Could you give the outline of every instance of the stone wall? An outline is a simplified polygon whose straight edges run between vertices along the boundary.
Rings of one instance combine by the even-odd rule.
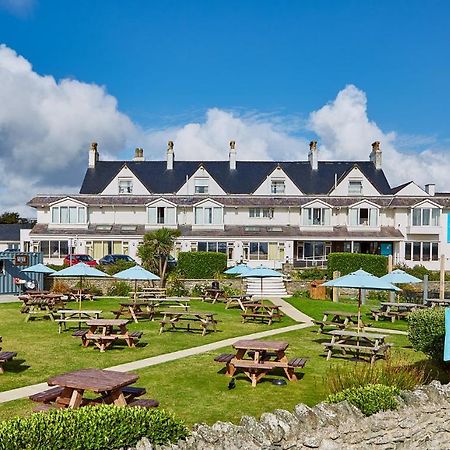
[[[334,405],[323,403],[311,408],[299,403],[293,411],[276,410],[272,413],[264,413],[258,421],[253,417],[243,416],[239,425],[228,423],[218,422],[211,426],[201,424],[194,427],[191,436],[175,445],[167,446],[157,446],[155,450],[243,450],[308,449],[331,450],[445,449],[450,448],[450,384],[442,385],[434,380],[430,385],[403,392],[399,398],[400,408],[395,411],[382,412],[369,417],[364,417],[359,410],[345,402]],[[145,437],[136,446],[136,450],[149,450],[153,448]]]

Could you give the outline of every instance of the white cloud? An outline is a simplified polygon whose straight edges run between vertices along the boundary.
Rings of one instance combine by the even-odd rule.
[[[104,87],[68,79],[58,81],[51,76],[43,76],[35,72],[29,62],[4,45],[0,45],[0,210],[16,210],[29,215],[30,211],[24,204],[37,193],[63,193],[76,192],[79,188],[86,168],[89,143],[97,140],[102,159],[115,159],[127,148],[144,147],[147,159],[160,159],[164,157],[168,139],[175,141],[176,160],[189,159],[219,160],[228,158],[228,141],[237,141],[238,159],[243,160],[255,159],[306,160],[309,142],[314,133],[319,141],[320,159],[367,160],[373,140],[382,141],[384,167],[392,186],[411,179],[422,185],[434,181],[440,190],[449,190],[447,175],[449,168],[446,149],[438,149],[435,137],[417,136],[398,136],[393,132],[386,132],[368,118],[366,93],[351,85],[345,87],[334,100],[311,114],[306,122],[298,118],[280,114],[240,113],[211,108],[207,112],[204,120],[158,130],[143,130],[118,109],[117,100],[106,92]],[[404,149],[409,146],[416,151],[408,152]],[[127,160],[131,155],[131,151],[127,151]]]
[[[4,9],[13,14],[19,17],[24,17],[31,13],[35,5],[36,1],[34,0],[0,0],[0,9]]]

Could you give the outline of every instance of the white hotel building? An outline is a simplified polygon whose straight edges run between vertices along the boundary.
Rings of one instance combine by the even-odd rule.
[[[176,252],[191,251],[218,251],[226,253],[230,265],[240,261],[278,268],[287,262],[299,267],[325,264],[328,252],[351,252],[393,255],[394,261],[411,265],[422,264],[431,269],[439,269],[439,254],[450,255],[449,232],[450,193],[436,193],[434,183],[419,188],[413,181],[392,188],[382,170],[382,155],[379,142],[373,142],[369,161],[319,161],[316,142],[311,142],[308,161],[237,161],[235,143],[231,141],[228,161],[176,161],[173,143],[169,142],[166,161],[145,161],[142,149],[137,148],[132,161],[101,161],[95,142],[89,150],[89,165],[78,195],[60,194],[38,195],[27,204],[37,209],[37,223],[31,231],[23,248],[43,252],[46,263],[59,263],[68,252],[89,254],[98,259],[109,253],[124,253],[134,257],[145,232],[161,227],[178,228],[182,234],[176,244]]]

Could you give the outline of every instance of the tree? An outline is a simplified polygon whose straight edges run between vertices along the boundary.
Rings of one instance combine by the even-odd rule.
[[[20,214],[16,212],[4,212],[4,213],[0,215],[0,223],[5,224],[13,224],[22,223],[21,221]]]
[[[144,240],[142,244],[138,246],[137,254],[142,260],[144,267],[149,270],[157,273],[161,279],[161,286],[165,286],[165,281],[167,269],[167,264],[168,258],[174,246],[176,238],[181,234],[179,230],[164,228],[165,227],[146,233],[143,238]]]

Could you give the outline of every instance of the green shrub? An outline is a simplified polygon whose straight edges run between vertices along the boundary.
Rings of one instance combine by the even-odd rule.
[[[396,395],[400,395],[400,391],[397,387],[391,386],[387,386],[380,384],[370,384],[365,386],[350,388],[329,396],[326,401],[330,403],[337,403],[345,400],[360,409],[363,414],[367,416],[374,414],[380,411],[395,410],[398,406]]]
[[[439,362],[443,361],[444,342],[445,334],[445,317],[443,308],[428,308],[415,311],[408,315],[409,339],[414,349],[418,351],[422,351],[433,359]]]
[[[195,284],[192,288],[190,294],[190,296],[195,297],[200,297],[207,291],[205,290],[211,288],[211,285],[207,283],[202,283],[200,284]]]
[[[94,406],[77,409],[56,410],[37,414],[25,418],[19,417],[0,423],[0,450],[32,449],[37,450],[95,450],[124,447],[133,445],[141,438],[145,436],[154,444],[163,444],[177,441],[188,436],[188,431],[183,422],[162,410],[151,410],[144,408],[126,408],[108,405]]]
[[[174,296],[181,297],[186,296],[190,293],[185,287],[181,279],[181,274],[177,268],[168,274],[167,279],[167,294],[169,297]]]
[[[327,269],[317,268],[310,268],[308,269],[299,270],[295,276],[296,279],[303,280],[321,280],[327,277]]]
[[[357,362],[349,365],[338,365],[330,367],[324,378],[324,385],[328,386],[329,392],[334,394],[349,388],[365,386],[371,384],[382,384],[388,386],[393,386],[403,390],[410,390],[419,385],[425,384],[429,381],[430,375],[427,365],[423,363],[412,362],[408,359],[397,356],[395,357],[390,357],[386,360],[375,365],[363,364]]]
[[[98,267],[100,271],[101,270],[110,275],[114,275],[117,273],[127,269],[135,266],[137,264],[134,262],[122,260],[118,260],[116,263],[112,264],[102,265]]]
[[[293,297],[304,298],[310,298],[310,291],[306,289],[304,290],[297,290],[293,292]]]
[[[196,279],[204,279],[213,278],[217,271],[221,273],[226,270],[227,258],[226,254],[215,252],[180,252],[178,259],[178,268],[185,278]]]
[[[387,272],[387,267],[388,259],[386,256],[366,254],[348,253],[330,253],[328,256],[327,271],[328,269],[328,277],[332,279],[334,271],[339,271],[342,276],[360,269],[362,269],[376,276],[384,276]]]
[[[107,294],[107,295],[112,296],[124,297],[128,297],[131,290],[130,286],[127,282],[123,281],[116,281],[108,287]]]

